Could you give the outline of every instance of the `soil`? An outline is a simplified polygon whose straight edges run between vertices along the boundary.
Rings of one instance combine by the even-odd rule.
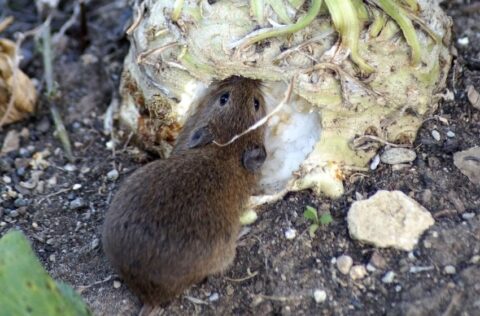
[[[215,314],[296,315],[478,315],[480,308],[480,263],[477,257],[480,253],[480,188],[469,181],[453,164],[453,153],[480,145],[480,112],[469,104],[465,88],[470,85],[480,89],[480,9],[464,10],[472,1],[446,1],[443,6],[454,20],[454,44],[457,54],[447,83],[455,99],[442,102],[434,116],[425,121],[414,144],[418,159],[400,170],[382,164],[374,171],[346,180],[346,195],[336,201],[318,197],[307,191],[289,194],[283,199],[262,209],[257,220],[240,239],[235,263],[225,275],[212,277],[206,282],[192,288],[163,311],[165,315]],[[104,133],[104,116],[109,105],[118,100],[117,90],[123,59],[128,49],[128,41],[122,36],[132,14],[127,1],[87,1],[84,22],[79,17],[57,46],[54,68],[59,96],[54,101],[59,107],[73,145],[75,161],[69,163],[54,132],[47,99],[41,97],[36,113],[30,119],[5,127],[0,134],[0,145],[9,131],[21,131],[20,148],[0,158],[0,193],[4,195],[8,187],[22,195],[20,199],[0,199],[0,237],[12,228],[21,229],[29,238],[42,263],[54,278],[68,282],[78,290],[96,315],[136,315],[141,305],[116,275],[102,253],[100,231],[106,209],[119,184],[127,175],[151,158],[125,141],[113,144],[110,135]],[[435,225],[425,233],[415,250],[409,253],[390,249],[376,249],[349,238],[345,217],[349,207],[359,194],[367,198],[380,189],[401,190],[427,207],[436,220]],[[15,32],[29,30],[42,22],[31,0],[0,0],[0,19],[12,14],[17,20],[2,36],[12,37]],[[344,254],[352,256],[354,264],[368,264],[374,255],[377,267],[362,280],[353,280],[347,275],[341,274],[332,259]],[[21,67],[41,85],[43,74],[41,59],[33,41],[27,40],[23,46],[25,57]],[[319,229],[313,239],[307,234],[308,224],[302,215],[307,204],[333,215],[333,222]],[[71,16],[73,8],[70,1],[62,1],[51,26],[56,31]],[[315,290],[326,291],[327,300],[317,304],[313,294]],[[285,239],[285,231],[292,228],[298,232],[294,239]],[[26,189],[21,183],[35,180],[39,181],[34,189]],[[382,280],[389,271],[395,274],[391,283]],[[431,137],[433,129],[441,134],[440,142]],[[426,268],[416,273],[411,272],[412,267]],[[457,39],[469,38],[468,45]],[[33,153],[43,152],[43,160]],[[453,138],[446,135],[450,131],[454,133]],[[12,183],[5,183],[6,175]],[[112,170],[120,172],[118,178]]]

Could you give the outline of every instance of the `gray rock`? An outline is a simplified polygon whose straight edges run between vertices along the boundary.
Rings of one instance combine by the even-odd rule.
[[[15,130],[10,130],[7,134],[5,138],[1,149],[0,150],[0,156],[9,152],[18,150],[18,149],[20,145],[20,137],[19,133]]]
[[[444,267],[444,272],[447,274],[456,274],[456,268],[452,265],[448,265]]]
[[[380,157],[381,161],[386,164],[392,164],[390,165],[397,164],[408,163],[414,161],[416,158],[416,154],[413,150],[405,148],[388,148]]]
[[[83,198],[77,198],[75,199],[69,203],[69,206],[71,210],[75,210],[80,209],[86,206],[85,201],[84,202]]]
[[[37,124],[36,128],[39,132],[43,133],[47,132],[50,128],[50,122],[48,118],[46,117],[45,117]]]
[[[471,182],[477,185],[480,185],[480,147],[473,147],[463,151],[458,152],[454,154],[454,164],[464,175],[468,177]]]
[[[325,290],[316,289],[313,294],[313,295],[315,302],[320,304],[321,303],[325,302],[327,298],[327,294]]]
[[[119,172],[115,169],[112,170],[107,173],[107,179],[111,181],[115,181],[119,176]]]
[[[395,272],[391,271],[387,272],[382,278],[382,282],[388,284],[393,282],[396,275]]]
[[[370,259],[369,264],[379,269],[385,269],[387,265],[386,261],[382,255],[376,251],[372,254],[372,255]]]
[[[433,138],[437,141],[440,141],[441,140],[441,136],[439,132],[436,130],[432,130],[431,134]]]
[[[434,224],[434,220],[430,213],[418,203],[400,191],[385,191],[381,190],[367,200],[357,201],[353,203],[348,213],[347,218],[349,232],[352,238],[367,243],[372,244],[378,247],[391,247],[402,250],[411,251],[417,243],[420,236],[424,231]]]
[[[14,202],[14,206],[18,208],[21,207],[27,206],[29,203],[29,201],[25,199],[21,198],[17,198]]]
[[[367,275],[367,271],[364,265],[354,265],[350,270],[349,274],[352,280],[358,280],[362,279]]]

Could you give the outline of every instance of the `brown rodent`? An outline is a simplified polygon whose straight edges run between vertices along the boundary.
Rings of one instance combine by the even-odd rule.
[[[241,137],[234,142],[223,147],[212,142],[225,143],[248,128],[265,115],[264,99],[257,81],[236,76],[213,84],[198,104],[196,111],[186,122],[171,156],[165,160],[158,160],[141,167],[124,182],[116,194],[106,215],[103,232],[103,248],[112,265],[116,268],[131,290],[148,306],[160,306],[166,304],[190,286],[203,280],[209,275],[224,271],[233,261],[235,254],[235,243],[240,228],[239,217],[257,182],[257,170],[263,163],[266,157],[264,146],[264,131],[261,127]]]

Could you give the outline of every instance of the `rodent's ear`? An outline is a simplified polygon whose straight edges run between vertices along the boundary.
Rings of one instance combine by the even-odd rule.
[[[189,148],[195,148],[207,145],[208,144],[213,142],[214,138],[208,126],[204,126],[197,129],[196,129],[190,138],[188,145]]]
[[[263,164],[265,161],[267,156],[265,148],[263,145],[248,149],[246,149],[243,154],[242,159],[243,166],[249,171],[254,172],[258,170]]]

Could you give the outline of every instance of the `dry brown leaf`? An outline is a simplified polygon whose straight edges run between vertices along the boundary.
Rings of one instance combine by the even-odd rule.
[[[468,99],[472,106],[479,110],[480,110],[480,93],[472,86],[474,85],[469,85],[467,88],[467,95]]]
[[[16,46],[14,42],[6,39],[0,39],[0,127],[20,120],[24,118],[34,111],[35,105],[37,98],[36,91],[32,82],[27,75],[22,72],[15,63]]]

